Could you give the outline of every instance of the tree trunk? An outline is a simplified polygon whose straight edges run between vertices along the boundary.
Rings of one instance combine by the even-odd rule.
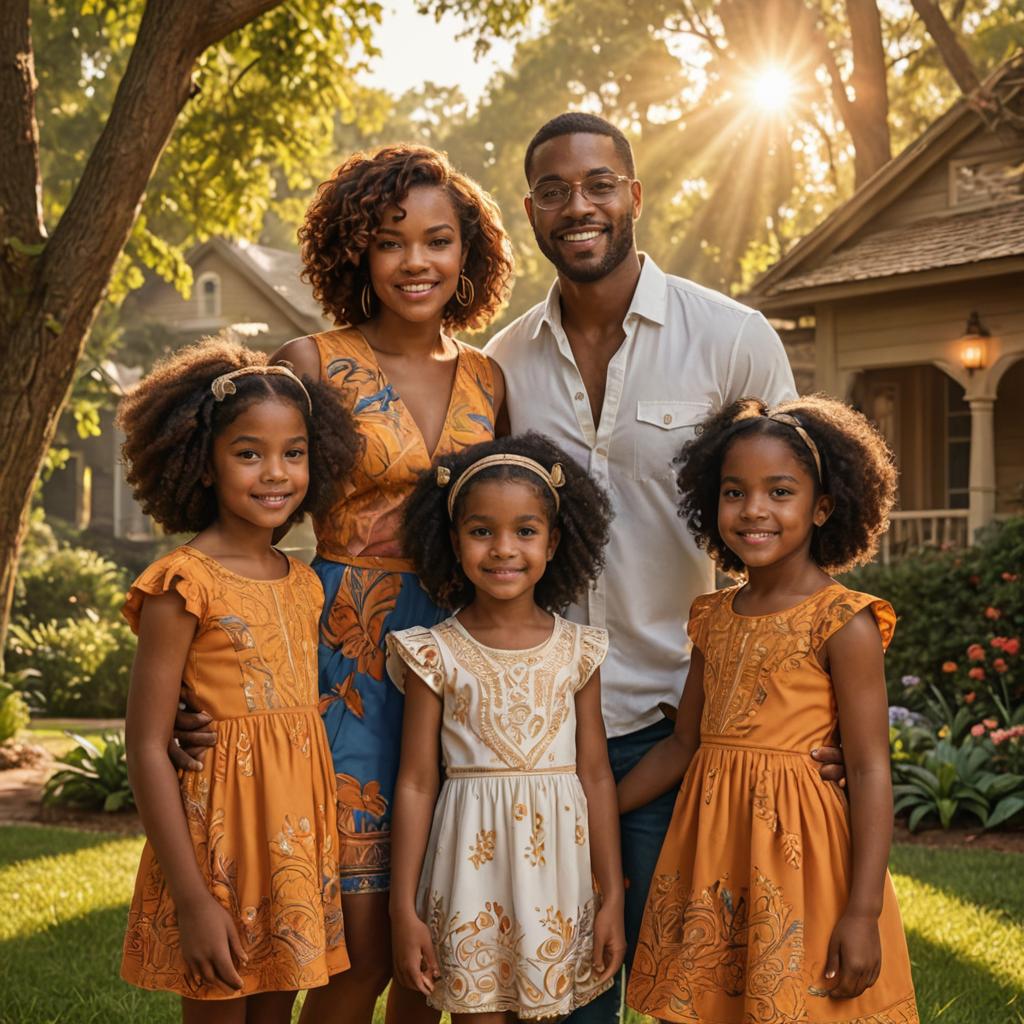
[[[281,0],[150,0],[145,9],[133,51],[107,121],[69,204],[44,248],[39,213],[38,135],[34,114],[34,80],[27,0],[15,0],[0,17],[0,205],[0,281],[4,286],[0,299],[0,450],[6,454],[0,464],[0,670],[8,624],[18,557],[27,527],[27,514],[36,477],[52,440],[90,329],[116,261],[132,230],[147,184],[190,92],[193,63],[205,47],[277,4]]]
[[[891,142],[888,121],[888,98],[885,55],[880,14],[875,0],[846,0],[853,56],[851,79],[855,97],[852,103],[852,118],[848,124],[855,146],[855,183],[858,188],[891,159]]]
[[[963,94],[968,96],[980,88],[981,83],[971,61],[938,5],[931,0],[911,0],[912,6],[925,25],[947,67]]]

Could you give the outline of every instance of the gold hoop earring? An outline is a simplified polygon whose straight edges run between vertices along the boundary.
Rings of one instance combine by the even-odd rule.
[[[473,283],[465,274],[460,272],[455,293],[455,297],[457,301],[461,306],[466,307],[471,306],[475,298],[475,289]]]
[[[361,294],[361,309],[366,320],[370,319],[372,312],[372,292],[370,284],[368,282],[364,284]]]

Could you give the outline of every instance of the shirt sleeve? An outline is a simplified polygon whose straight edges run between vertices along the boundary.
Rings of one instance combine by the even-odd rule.
[[[442,696],[444,685],[444,671],[439,647],[431,631],[420,626],[389,633],[386,639],[387,651],[387,671],[393,683],[400,691],[405,692],[405,668],[411,668],[436,695]]]
[[[777,333],[760,312],[751,312],[744,320],[736,337],[730,362],[726,404],[742,397],[757,397],[772,405],[797,397],[795,382],[786,352]]]
[[[148,567],[132,584],[128,591],[121,613],[134,633],[138,636],[142,607],[147,596],[155,596],[174,591],[184,600],[186,611],[203,623],[206,618],[208,606],[207,578],[205,572],[190,559],[173,552]]]

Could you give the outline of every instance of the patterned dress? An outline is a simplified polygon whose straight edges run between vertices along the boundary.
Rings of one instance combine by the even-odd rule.
[[[493,364],[476,348],[457,342],[459,354],[448,410],[436,450],[428,452],[417,424],[385,376],[363,335],[352,327],[313,335],[320,357],[321,379],[342,392],[367,447],[334,509],[314,523],[318,545],[313,567],[324,585],[326,602],[320,625],[319,664],[320,707],[327,730],[337,777],[342,891],[352,893],[387,890],[389,883],[390,843],[390,808],[397,771],[403,696],[385,680],[384,636],[391,630],[435,624],[447,615],[429,599],[396,541],[402,505],[419,478],[437,457],[494,437]]]
[[[593,930],[597,901],[591,868],[586,799],[575,771],[575,694],[590,678],[607,654],[607,632],[557,618],[549,640],[527,650],[495,650],[478,643],[453,616],[432,629],[411,628],[388,636],[388,674],[400,685],[407,665],[443,700],[441,742],[446,778],[438,797],[417,894],[417,912],[430,928],[442,976],[427,1000],[437,1009],[458,1013],[514,1011],[520,1020],[563,1016],[606,990],[613,982],[595,983],[592,968]]]
[[[220,999],[278,990],[298,990],[322,985],[349,965],[344,939],[338,873],[333,768],[315,699],[315,626],[323,601],[320,583],[307,565],[291,559],[287,576],[264,582],[239,576],[195,548],[183,546],[155,562],[132,584],[123,613],[136,632],[146,596],[176,591],[199,622],[183,674],[188,697],[215,719],[217,744],[200,771],[179,772],[183,804],[197,862],[211,892],[233,918],[249,963],[238,970],[245,984],[239,994],[189,980],[181,953],[175,909],[151,844],[144,847],[129,914],[121,971],[123,979],[143,988],[173,991],[194,999]]]
[[[702,741],[683,782],[650,889],[627,994],[628,1005],[663,1020],[705,1024],[789,1024],[793,1022],[860,1024],[917,1024],[918,1020],[906,943],[891,882],[887,875],[879,926],[883,962],[877,982],[856,999],[831,999],[824,974],[830,934],[845,909],[851,878],[851,841],[848,806],[843,789],[822,780],[807,752],[835,738],[838,720],[833,688],[817,657],[826,641],[860,611],[870,607],[887,647],[897,621],[890,604],[832,583],[786,612],[746,617],[732,610],[737,587],[700,597],[693,604],[687,630],[705,659]]]

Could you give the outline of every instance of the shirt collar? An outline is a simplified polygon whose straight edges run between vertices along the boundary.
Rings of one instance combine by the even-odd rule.
[[[641,253],[641,272],[628,310],[626,320],[633,314],[660,326],[664,326],[666,314],[667,292],[667,281],[664,273],[649,255]],[[543,307],[543,312],[533,333],[535,339],[545,325],[557,335],[555,328],[561,328],[560,292],[557,276],[549,291]]]

